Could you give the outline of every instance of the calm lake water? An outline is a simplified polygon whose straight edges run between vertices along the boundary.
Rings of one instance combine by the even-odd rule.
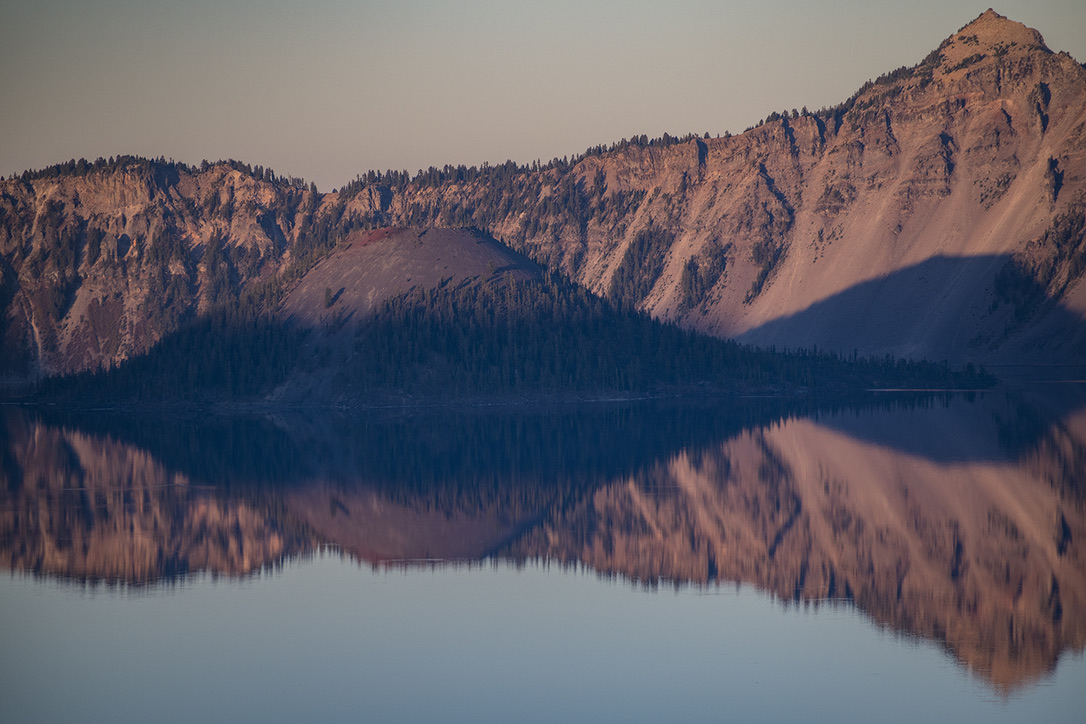
[[[679,405],[595,406],[571,410],[347,415],[133,416],[0,408],[0,714],[4,722],[251,720],[493,721],[834,720],[853,721],[1082,721],[1086,698],[1086,387],[1080,383],[1047,383],[982,394],[873,396],[840,404],[766,399]]]

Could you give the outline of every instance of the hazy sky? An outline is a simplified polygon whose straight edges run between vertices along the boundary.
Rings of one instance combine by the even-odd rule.
[[[833,105],[849,97],[863,82],[902,65],[916,64],[945,38],[985,10],[992,0],[835,1],[816,4],[797,0],[637,1],[402,0],[398,2],[316,0],[300,3],[277,0],[0,0],[0,175],[74,158],[133,154],[187,161],[235,158],[315,181],[322,191],[340,186],[370,168],[416,170],[445,164],[545,160],[638,134],[740,132],[774,110]],[[1081,0],[1011,0],[994,9],[1039,30],[1051,47],[1086,61],[1086,3]]]

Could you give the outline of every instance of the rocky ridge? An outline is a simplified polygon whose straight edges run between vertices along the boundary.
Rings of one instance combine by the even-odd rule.
[[[536,229],[535,209],[503,215],[501,200],[493,219],[476,211],[471,217],[508,242],[566,270],[598,293],[611,293],[629,257],[659,256],[643,282],[636,303],[656,315],[703,331],[764,345],[834,348],[839,351],[957,359],[1064,357],[1082,359],[1086,293],[1081,285],[1083,248],[1080,220],[1068,244],[1075,252],[1061,252],[1046,234],[1064,216],[1082,220],[1086,187],[1086,69],[1069,56],[1050,52],[1037,32],[989,11],[951,37],[917,67],[897,70],[865,86],[843,105],[829,111],[776,113],[755,129],[727,138],[697,138],[673,145],[633,146],[584,158],[564,173],[545,174],[538,195],[544,201],[572,193],[587,212],[546,219]],[[410,185],[378,205],[374,194],[358,194],[347,205],[366,217],[434,221],[484,206],[492,189],[469,183],[448,183],[431,189]],[[1034,296],[1013,294],[997,278],[1050,265],[1048,274],[1018,274],[1016,283],[1041,287]],[[650,228],[658,231],[655,244],[638,243]]]
[[[389,227],[475,227],[598,292],[693,329],[757,344],[967,361],[1080,361],[1086,357],[1086,243],[1086,69],[1067,54],[1051,52],[1035,31],[989,11],[953,35],[918,65],[883,75],[836,108],[775,113],[745,133],[726,137],[637,138],[543,165],[435,169],[367,175],[331,194],[238,162],[190,165],[139,159],[75,162],[0,183],[0,376],[9,381],[114,364],[147,350],[167,333],[223,301],[240,300],[273,317],[318,261],[366,231]]]

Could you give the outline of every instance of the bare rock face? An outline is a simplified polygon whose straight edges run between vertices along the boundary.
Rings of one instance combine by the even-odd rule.
[[[364,232],[386,228],[428,228],[477,228],[538,262],[560,269],[591,289],[692,329],[757,344],[964,361],[1082,361],[1086,347],[1086,69],[1067,54],[1051,52],[1033,29],[988,11],[950,37],[918,65],[885,74],[833,109],[776,112],[741,136],[634,139],[546,165],[431,169],[416,176],[371,174],[332,194],[234,162],[196,166],[138,159],[66,164],[0,184],[0,383],[115,364],[144,351],[172,330],[226,300],[239,300],[267,315],[296,314],[301,299],[343,289],[343,303],[386,296],[381,278],[441,278],[445,261],[419,256],[409,272],[375,253],[402,248],[384,245],[362,252]],[[313,266],[334,252],[337,261]]]
[[[1048,350],[1082,359],[1083,292],[1078,281],[1061,290],[1046,309],[1014,309],[1015,298],[1001,298],[994,281],[1063,215],[1083,216],[1085,158],[1086,72],[1068,56],[1050,54],[1036,32],[989,12],[944,42],[935,56],[905,76],[861,90],[837,132],[805,174],[778,183],[797,209],[785,256],[774,281],[749,305],[713,304],[704,317],[719,330],[757,344],[820,345],[847,352],[852,340],[863,351],[941,358],[956,358],[1028,355],[1035,341],[1014,325],[1032,314],[1034,323],[1055,325],[1071,336],[1060,343],[1048,339]],[[1074,182],[1057,190],[1050,179],[1056,167]],[[1028,280],[1047,288],[1043,279]]]
[[[0,183],[0,251],[2,271],[0,334],[4,335],[0,378],[8,379],[107,367],[147,350],[165,334],[262,277],[277,275],[316,211],[317,195],[287,183],[262,181],[225,163],[198,170],[180,164],[121,158],[114,163],[70,164],[45,175]]]

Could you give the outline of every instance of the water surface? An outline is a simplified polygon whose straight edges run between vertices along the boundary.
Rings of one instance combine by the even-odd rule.
[[[10,572],[0,582],[0,677],[5,721],[358,719],[417,721],[456,718],[490,721],[734,719],[771,721],[829,713],[842,720],[1077,720],[1086,703],[1080,682],[1086,681],[1086,401],[1080,384],[955,396],[884,396],[846,405],[774,400],[712,405],[650,405],[557,411],[187,419],[4,410],[5,443],[0,450],[0,560]]]

